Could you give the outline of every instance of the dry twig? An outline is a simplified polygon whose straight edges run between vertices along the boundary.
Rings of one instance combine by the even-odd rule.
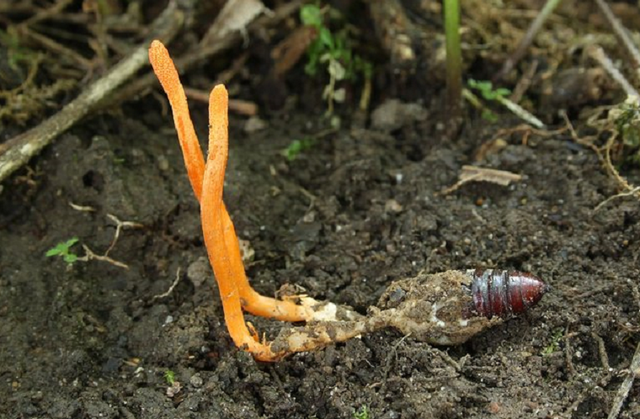
[[[176,272],[176,276],[173,282],[167,291],[161,294],[160,294],[153,296],[151,300],[152,302],[156,300],[165,298],[169,296],[173,291],[179,282],[181,278],[180,272],[181,274],[181,271],[179,267]]]
[[[596,137],[587,137],[585,138],[579,137],[567,116],[563,111],[561,114],[565,120],[574,142],[589,148],[594,152],[606,170],[616,181],[621,189],[625,191],[606,199],[595,207],[593,211],[596,211],[613,199],[626,196],[633,195],[640,197],[640,190],[630,183],[623,177],[612,163],[611,150],[618,137],[618,133],[614,128],[605,126],[605,128],[599,127],[600,132],[607,130],[611,132],[609,138],[604,146],[600,148],[596,146],[593,142],[588,140]],[[599,115],[602,111],[601,108],[595,115]]]
[[[604,0],[595,0],[597,4],[612,27],[616,35],[627,49],[635,63],[636,70],[640,67],[640,52],[628,34],[627,31],[619,20],[615,16],[612,10]]]
[[[246,26],[257,17],[268,10],[260,0],[227,0],[224,6],[203,38],[201,43],[210,44],[214,44],[226,36],[235,32],[241,32],[246,33]]]
[[[640,342],[637,346],[626,376],[619,388],[613,403],[612,404],[608,419],[616,419],[633,385],[634,379],[640,376]]]
[[[134,75],[147,61],[147,48],[150,40],[155,38],[170,39],[176,34],[184,19],[186,10],[179,9],[176,1],[171,1],[167,7],[157,19],[152,23],[149,37],[137,47],[125,58],[101,78],[91,84],[75,99],[56,114],[39,125],[15,137],[0,145],[0,182],[25,164],[58,136],[98,107],[99,103],[110,93]]]
[[[525,35],[512,55],[504,62],[503,66],[493,80],[499,80],[512,70],[514,67],[524,55],[538,33],[542,26],[561,1],[562,0],[548,0],[540,12],[530,26]]]
[[[60,0],[55,2],[51,7],[42,10],[20,24],[22,26],[28,26],[50,18],[57,15],[65,9],[74,0]]]
[[[378,0],[369,3],[370,13],[383,48],[388,52],[390,59],[392,65],[402,68],[413,67],[416,61],[416,54],[413,47],[410,35],[413,26],[410,20],[407,16],[400,1],[396,0]]]
[[[190,50],[182,56],[175,59],[175,64],[179,71],[183,72],[192,67],[199,64],[215,55],[219,54],[227,50],[242,40],[242,35],[240,31],[235,31],[227,34],[213,43],[200,42],[197,47]],[[266,27],[278,24],[298,10],[302,3],[302,0],[290,0],[268,15],[262,16],[251,23],[246,29],[247,32],[257,31]],[[137,78],[124,86],[109,99],[104,105],[104,107],[111,106],[126,100],[131,97],[141,93],[157,82],[156,77],[151,72],[141,77]]]
[[[622,88],[628,96],[640,97],[640,94],[616,67],[600,46],[595,45],[588,48],[589,55],[597,61],[602,67]]]
[[[129,270],[129,266],[110,257],[109,254],[113,249],[118,241],[121,231],[128,228],[143,228],[144,226],[139,223],[128,221],[122,221],[112,214],[107,214],[107,217],[116,223],[116,229],[114,236],[110,245],[103,255],[99,255],[92,251],[87,245],[83,244],[82,246],[85,252],[85,256],[76,258],[78,261],[87,262],[91,260],[97,260],[106,262],[118,267]],[[95,208],[88,206],[82,206],[69,202],[69,204],[74,210],[82,212],[92,212],[96,211]]]
[[[229,99],[229,110],[237,113],[243,115],[250,116],[255,116],[258,112],[258,105],[254,102],[238,99]],[[185,92],[190,99],[196,100],[200,102],[207,103],[209,102],[209,94],[204,91],[192,88],[184,87]]]
[[[107,214],[107,217],[116,223],[116,230],[114,234],[114,237],[111,244],[103,256],[107,256],[109,253],[115,246],[120,236],[121,230],[129,228],[142,228],[145,226],[139,223],[128,221],[121,221],[115,216],[111,214]]]
[[[626,192],[622,192],[618,194],[611,196],[600,203],[594,208],[594,212],[596,212],[608,203],[613,200],[618,198],[635,195],[636,194],[640,192],[640,187],[636,187],[636,188],[630,190]]]
[[[82,243],[82,246],[85,252],[85,256],[77,258],[77,261],[87,262],[91,260],[96,260],[106,262],[115,266],[128,270],[129,266],[127,264],[118,261],[108,256],[107,254],[99,255],[94,252],[86,245]]]
[[[67,57],[78,64],[83,71],[91,71],[94,65],[93,65],[92,61],[86,58],[72,49],[63,45],[47,36],[45,36],[34,30],[26,26],[20,26],[18,30],[24,36],[28,38],[33,42],[39,44],[57,56]]]
[[[504,186],[508,186],[512,182],[516,182],[521,180],[523,176],[510,172],[501,170],[465,165],[459,175],[459,181],[450,187],[446,188],[437,194],[442,195],[446,195],[456,190],[465,184],[473,181],[477,182],[484,181]]]
[[[640,342],[637,346],[626,376],[619,388],[615,398],[612,404],[608,419],[616,419],[619,414],[624,403],[633,385],[635,378],[640,378]],[[639,304],[639,313],[640,311],[640,293],[638,290],[637,284],[629,279],[628,281],[632,290],[636,304]]]

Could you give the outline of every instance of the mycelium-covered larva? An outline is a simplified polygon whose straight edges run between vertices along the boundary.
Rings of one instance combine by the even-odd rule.
[[[420,340],[439,345],[454,345],[462,343],[481,331],[498,323],[510,315],[522,313],[539,301],[548,288],[543,282],[531,274],[499,270],[469,270],[465,271],[450,271],[434,274],[419,274],[415,277],[394,282],[390,285],[382,296],[378,305],[379,310],[376,315],[383,318],[386,323]]]
[[[284,353],[289,353],[318,348],[388,327],[393,327],[418,340],[438,345],[455,345],[463,343],[487,328],[498,324],[509,315],[522,313],[539,301],[548,288],[543,282],[531,274],[500,270],[473,270],[461,271],[454,270],[433,274],[420,273],[414,277],[393,282],[388,286],[375,307],[370,307],[366,316],[360,315],[345,307],[341,307],[329,302],[319,302],[304,296],[302,305],[310,305],[317,317],[304,326],[283,329],[272,345],[272,349]]]

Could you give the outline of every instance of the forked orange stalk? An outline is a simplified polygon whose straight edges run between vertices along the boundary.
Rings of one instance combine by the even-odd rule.
[[[189,112],[186,97],[175,66],[163,44],[158,41],[153,41],[149,51],[149,57],[154,70],[164,90],[168,97],[173,111],[174,119],[189,178],[196,197],[200,202],[203,191],[203,179],[205,171],[205,165],[203,155]],[[232,277],[238,288],[243,308],[254,315],[286,321],[302,321],[308,319],[308,313],[304,308],[289,301],[282,301],[260,295],[249,284],[243,266],[237,238],[234,227],[226,208],[222,202],[220,216],[224,225],[225,248],[232,266]],[[216,86],[219,91],[215,95],[213,90],[210,97],[210,150],[212,141],[228,142],[227,93],[224,86]],[[224,172],[220,175],[224,177]]]
[[[237,258],[228,251],[232,248],[230,241],[238,242],[232,224],[225,225],[223,218],[224,207],[222,199],[224,177],[228,155],[228,119],[227,115],[228,95],[224,86],[218,85],[212,91],[210,95],[209,110],[210,120],[209,149],[203,180],[203,187],[201,195],[201,217],[205,243],[210,261],[215,273],[222,301],[225,319],[230,335],[238,347],[244,347],[258,359],[269,360],[277,358],[268,345],[259,342],[259,338],[249,332],[242,313],[241,296],[238,277],[239,269],[244,270],[243,266],[237,267],[235,263]]]
[[[360,318],[358,314],[330,303],[323,303],[306,296],[299,296],[299,305],[290,300],[280,300],[260,295],[250,285],[246,276],[234,227],[222,199],[223,186],[228,154],[228,94],[224,86],[218,85],[211,91],[209,106],[209,149],[206,163],[189,113],[186,96],[174,64],[163,44],[154,40],[149,51],[150,62],[168,97],[173,111],[174,121],[191,185],[201,205],[201,218],[205,242],[210,262],[213,268],[221,297],[226,324],[230,334],[236,345],[249,351],[256,359],[264,361],[275,361],[289,354],[321,347],[332,342],[345,340],[362,332],[362,327],[348,327],[346,331],[328,327],[321,322],[335,321],[338,314],[345,320]],[[282,331],[274,343],[260,342],[257,332],[248,328],[244,320],[243,309],[258,316],[293,322],[300,321],[314,322],[320,327],[286,329]]]
[[[239,248],[239,244],[233,224],[222,200],[222,191],[228,153],[228,95],[224,86],[220,85],[213,89],[210,96],[209,117],[210,121],[209,152],[206,165],[189,112],[186,97],[175,66],[163,44],[154,40],[149,51],[149,56],[153,69],[168,97],[173,111],[174,120],[190,182],[196,197],[201,203],[201,213],[203,232],[208,253],[220,291],[227,326],[234,342],[240,347],[244,346],[258,358],[266,360],[276,358],[268,346],[258,342],[255,336],[250,333],[245,323],[242,308],[255,315],[286,321],[303,321],[309,319],[310,315],[307,309],[290,301],[284,301],[262,296],[251,287],[246,276]]]

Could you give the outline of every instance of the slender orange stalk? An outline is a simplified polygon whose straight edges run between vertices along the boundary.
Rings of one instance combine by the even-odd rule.
[[[153,69],[168,97],[173,111],[174,119],[189,178],[196,197],[200,202],[202,191],[203,177],[205,169],[204,159],[188,109],[187,100],[176,69],[165,46],[159,41],[153,41],[149,51],[149,56]],[[231,261],[232,275],[238,287],[243,308],[254,315],[286,321],[303,321],[308,319],[309,315],[304,308],[290,301],[283,301],[261,295],[252,288],[246,276],[234,227],[227,210],[223,203],[221,215],[223,221],[226,251]],[[226,124],[224,130],[228,137],[228,128]],[[211,124],[214,130],[215,125]],[[220,130],[216,131],[221,135]]]
[[[310,315],[305,308],[290,301],[276,299],[264,296],[255,291],[251,286],[246,275],[239,247],[239,243],[234,226],[228,214],[226,209],[223,204],[222,209],[223,232],[224,232],[226,250],[231,264],[243,307],[249,312],[258,316],[291,322],[305,321],[310,320]]]
[[[173,111],[173,116],[189,179],[197,199],[200,200],[205,163],[203,155],[190,115],[184,90],[179,78],[178,72],[165,46],[158,40],[152,42],[149,51],[149,58],[154,71],[160,82],[168,98]]]
[[[209,117],[210,121],[209,150],[206,165],[189,112],[186,97],[175,66],[163,44],[154,40],[149,51],[149,57],[154,70],[169,99],[189,179],[195,195],[201,204],[201,217],[205,242],[209,258],[215,274],[222,301],[226,325],[235,344],[251,352],[256,359],[264,361],[274,361],[280,359],[285,353],[275,353],[267,343],[260,343],[255,329],[250,331],[244,320],[243,308],[256,315],[287,321],[299,321],[311,319],[312,313],[308,309],[289,301],[282,301],[260,295],[250,285],[246,276],[234,227],[222,199],[222,195],[228,152],[228,94],[224,86],[215,86],[210,95]]]
[[[222,198],[224,179],[228,154],[228,123],[227,108],[228,96],[225,87],[220,85],[213,89],[210,96],[209,111],[210,124],[209,143],[209,151],[203,181],[203,186],[201,198],[201,216],[204,238],[210,261],[217,279],[223,306],[225,319],[230,335],[238,347],[243,347],[254,355],[258,360],[272,360],[277,358],[268,345],[261,343],[249,332],[242,313],[240,294],[234,276],[235,268],[232,263],[233,258],[229,257],[226,244],[228,236],[225,232],[225,227],[222,216],[223,206]]]

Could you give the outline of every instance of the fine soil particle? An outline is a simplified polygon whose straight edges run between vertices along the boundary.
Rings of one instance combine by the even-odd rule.
[[[31,172],[22,171],[5,185],[0,203],[0,374],[2,381],[0,412],[6,418],[301,418],[308,417],[349,418],[365,405],[373,418],[498,418],[605,417],[619,385],[637,344],[639,208],[635,198],[618,199],[594,211],[599,202],[616,193],[616,184],[604,174],[594,153],[573,143],[567,136],[510,138],[505,146],[476,163],[469,159],[475,149],[492,135],[467,128],[460,140],[432,146],[433,125],[409,117],[380,129],[343,129],[323,138],[290,162],[279,153],[293,140],[319,131],[306,115],[290,111],[270,118],[268,128],[249,135],[241,133],[242,120],[232,117],[231,150],[224,196],[239,235],[256,253],[247,270],[257,291],[272,296],[284,284],[294,284],[314,298],[347,304],[364,314],[393,280],[451,269],[495,267],[530,272],[544,279],[552,288],[537,307],[456,347],[434,347],[389,329],[310,353],[301,353],[274,364],[261,364],[235,348],[225,328],[215,282],[200,259],[206,254],[201,237],[198,207],[188,183],[174,131],[124,117],[99,116],[63,136],[33,162]],[[56,244],[75,237],[99,256],[107,252],[117,227],[108,215],[142,224],[144,228],[124,229],[108,255],[129,269],[98,260],[68,264],[61,258],[43,256]],[[523,180],[506,187],[484,183],[468,183],[449,195],[436,194],[455,183],[461,166],[472,163],[522,174]],[[639,386],[633,388],[620,418],[639,416]],[[248,317],[262,333],[277,335],[279,323]],[[70,250],[80,256],[86,254],[78,243]],[[173,387],[164,376],[167,370],[174,371]],[[425,156],[419,160],[409,151],[420,148]],[[196,122],[200,125],[203,109],[196,110]]]

